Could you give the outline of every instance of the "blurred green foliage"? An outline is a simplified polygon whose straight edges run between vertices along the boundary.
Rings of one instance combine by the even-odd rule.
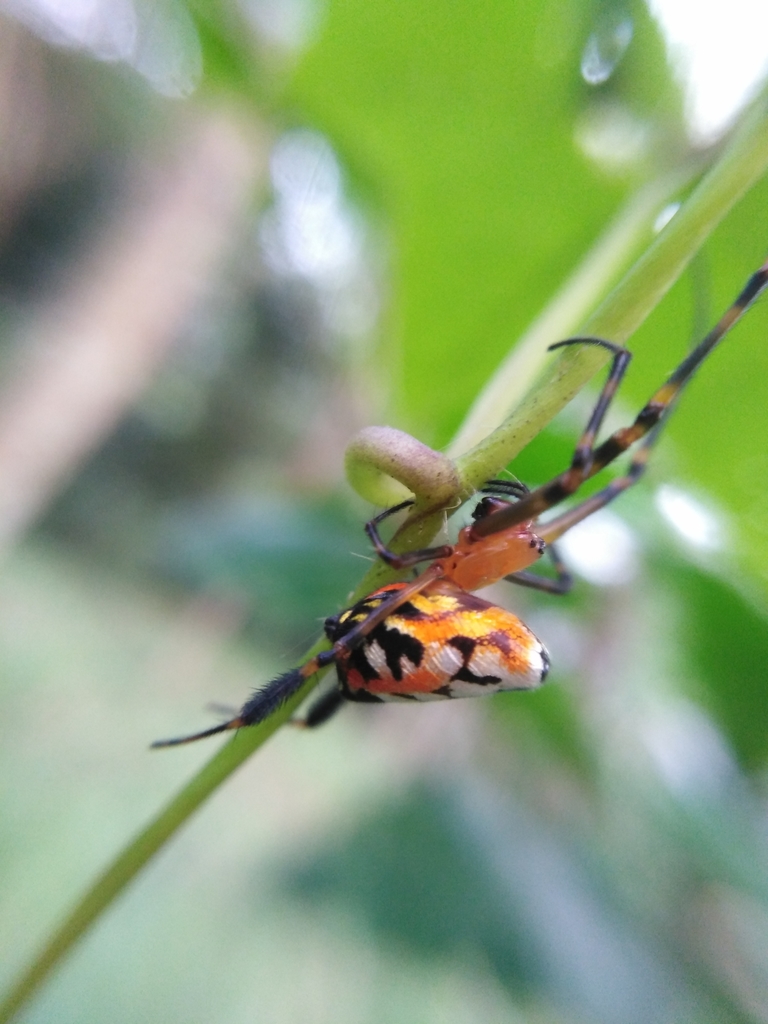
[[[397,384],[397,410],[407,426],[429,443],[446,444],[471,402],[505,353],[574,266],[632,186],[632,175],[615,181],[600,172],[573,144],[574,129],[593,98],[579,74],[580,57],[598,6],[580,3],[511,5],[488,3],[480,6],[412,5],[404,1],[376,6],[376,15],[361,5],[331,5],[322,38],[303,58],[288,94],[332,137],[351,166],[386,209],[395,251],[396,298],[393,315],[402,347]],[[635,21],[635,78],[620,74],[601,97],[631,102],[638,93],[653,110],[661,132],[678,111],[679,100],[660,70],[662,48],[643,5],[635,4],[626,14]]]

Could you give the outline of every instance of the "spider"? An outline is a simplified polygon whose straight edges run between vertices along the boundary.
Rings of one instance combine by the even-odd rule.
[[[330,647],[255,692],[232,719],[194,734],[155,742],[152,747],[173,746],[262,722],[293,696],[312,675],[335,662],[339,685],[316,700],[299,724],[312,727],[326,720],[346,701],[422,701],[537,688],[545,681],[550,665],[545,647],[515,615],[471,593],[501,579],[556,594],[567,594],[572,582],[553,544],[569,529],[615,499],[641,477],[658,434],[682,390],[704,360],[768,284],[768,260],[751,277],[741,293],[706,337],[692,350],[644,406],[631,425],[614,431],[602,444],[595,443],[602,423],[631,358],[629,350],[596,337],[574,337],[550,346],[550,350],[576,345],[600,346],[612,354],[610,370],[567,470],[532,491],[515,481],[491,480],[484,486],[471,523],[460,530],[456,543],[398,554],[387,549],[378,532],[378,523],[412,504],[411,499],[382,512],[364,527],[379,558],[399,571],[430,562],[412,581],[386,584],[324,623]],[[640,442],[626,472],[586,499],[543,523],[538,517],[558,505],[635,443]],[[528,570],[547,551],[554,564],[556,577],[544,577]]]

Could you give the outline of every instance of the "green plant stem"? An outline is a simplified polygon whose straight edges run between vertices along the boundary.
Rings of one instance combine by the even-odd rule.
[[[212,792],[224,781],[287,720],[314,684],[310,681],[302,690],[267,720],[257,726],[240,731],[220,749],[115,859],[95,881],[56,930],[28,968],[21,975],[0,1006],[0,1023],[9,1022],[41,985],[52,971],[90,927],[123,891],[135,876],[191,816]],[[309,657],[324,645],[318,644],[308,653]]]
[[[593,335],[624,343],[666,294],[704,242],[732,207],[768,169],[768,92],[764,91],[752,106],[720,158],[704,177],[684,205],[627,274],[578,330],[578,334]],[[505,422],[468,452],[457,459],[457,466],[465,488],[475,490],[511,461],[572,398],[608,359],[606,352],[592,345],[561,350],[551,361],[535,385]]]
[[[764,94],[754,105],[726,149],[681,210],[624,279],[583,326],[583,331],[624,342],[671,286],[709,234],[738,199],[768,169],[768,102]],[[89,889],[11,989],[0,1007],[0,1024],[10,1020],[99,916],[104,912],[155,853],[173,836],[207,797],[284,723],[312,686],[311,681],[286,706],[261,725],[241,731],[217,753],[137,837],[121,853]],[[507,464],[577,392],[604,362],[598,349],[586,348],[566,350],[552,362],[518,409],[491,434],[457,460],[465,496]],[[414,515],[396,537],[399,549],[422,546],[437,532],[444,514],[417,506]],[[355,596],[362,596],[393,572],[385,566],[374,566],[359,586]]]
[[[661,210],[690,182],[702,166],[701,161],[691,159],[683,166],[661,175],[644,185],[625,205],[542,312],[525,332],[477,397],[446,453],[455,458],[465,453],[496,429],[525,396],[539,373],[549,345],[570,335],[578,328],[637,253],[648,246],[653,237],[653,224]]]

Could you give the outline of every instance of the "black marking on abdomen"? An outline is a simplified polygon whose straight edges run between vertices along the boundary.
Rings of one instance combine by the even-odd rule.
[[[419,640],[409,634],[396,629],[388,629],[384,623],[372,632],[371,639],[376,641],[384,653],[387,666],[393,678],[398,682],[402,681],[404,669],[402,659],[406,658],[411,665],[417,667],[421,664],[424,654],[424,646]],[[409,666],[405,666],[405,671],[409,671]]]
[[[346,660],[346,663],[359,674],[362,679],[367,682],[378,679],[379,675],[378,670],[371,664],[366,655],[366,646],[363,645],[354,649]],[[339,678],[343,682],[341,662],[337,663]]]
[[[398,617],[409,620],[421,620],[428,618],[428,614],[420,610],[412,602],[406,602],[396,608],[392,614]]]
[[[447,698],[452,698],[453,696],[449,683],[442,686],[430,692],[434,695],[438,695]]]
[[[543,683],[547,677],[551,667],[551,663],[549,655],[546,649],[542,645],[539,651],[542,662],[542,668],[540,676],[540,682]]]
[[[337,662],[337,675],[342,686],[346,687],[347,670],[355,671],[365,683],[374,682],[380,678],[380,668],[374,667],[368,656],[371,644],[376,643],[383,653],[387,667],[393,679],[400,683],[412,666],[417,667],[421,664],[424,654],[424,646],[419,640],[397,629],[388,629],[385,622],[376,627],[360,646],[352,650],[347,657]],[[403,665],[403,658],[407,659],[410,664]],[[347,623],[341,623],[342,629]]]
[[[468,637],[458,635],[452,638],[447,642],[461,653],[463,661],[462,667],[452,676],[451,680],[464,681],[480,685],[488,685],[500,683],[502,678],[494,676],[478,676],[469,669],[468,664],[477,646],[477,641]]]
[[[360,600],[350,608],[330,617],[325,620],[325,630],[329,640],[334,643],[346,636],[350,631],[366,619],[370,613],[379,607],[390,595],[386,594],[381,596],[369,596]]]

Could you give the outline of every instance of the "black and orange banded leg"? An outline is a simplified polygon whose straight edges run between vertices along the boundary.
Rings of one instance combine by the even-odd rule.
[[[768,261],[749,280],[740,294],[715,326],[678,366],[664,383],[651,397],[630,426],[617,430],[594,449],[594,438],[623,373],[619,366],[619,354],[615,355],[612,367],[586,429],[579,442],[570,468],[507,508],[498,510],[478,521],[473,527],[473,533],[478,538],[492,534],[537,517],[576,491],[583,482],[607,466],[636,442],[661,426],[682,390],[704,360],[764,290],[768,284]],[[626,489],[644,470],[652,445],[647,443],[641,450],[627,475],[605,489],[609,495],[603,504],[613,499],[615,488]],[[598,339],[569,339],[552,347],[583,343],[597,343]],[[546,540],[551,534],[544,525],[536,531]]]
[[[590,477],[611,462],[637,440],[645,435],[659,423],[703,361],[760,295],[768,284],[768,261],[753,274],[735,301],[701,342],[695,347],[645,405],[631,426],[617,431],[597,448],[594,453]]]
[[[543,524],[539,524],[537,528],[538,535],[546,541],[549,550],[554,542],[574,526],[610,503],[639,480],[645,471],[653,447],[659,435],[661,423],[644,437],[645,438],[637,450],[625,474],[615,479],[604,488],[567,511]]]
[[[330,648],[320,652],[302,665],[277,677],[258,690],[248,699],[234,718],[197,733],[186,736],[156,741],[150,745],[153,749],[184,744],[224,732],[258,724],[267,719],[297,693],[309,678],[348,654],[363,643],[368,634],[394,611],[426,587],[442,573],[438,566],[430,566],[416,579],[383,599],[380,605],[356,625]]]
[[[602,347],[613,353],[613,357],[608,377],[599,395],[586,427],[576,446],[570,469],[575,475],[581,472],[587,474],[592,463],[594,446],[596,438],[608,409],[631,361],[632,353],[623,347],[599,338],[587,337],[575,337],[550,345],[547,351],[553,351],[559,348],[578,345],[590,345]]]

